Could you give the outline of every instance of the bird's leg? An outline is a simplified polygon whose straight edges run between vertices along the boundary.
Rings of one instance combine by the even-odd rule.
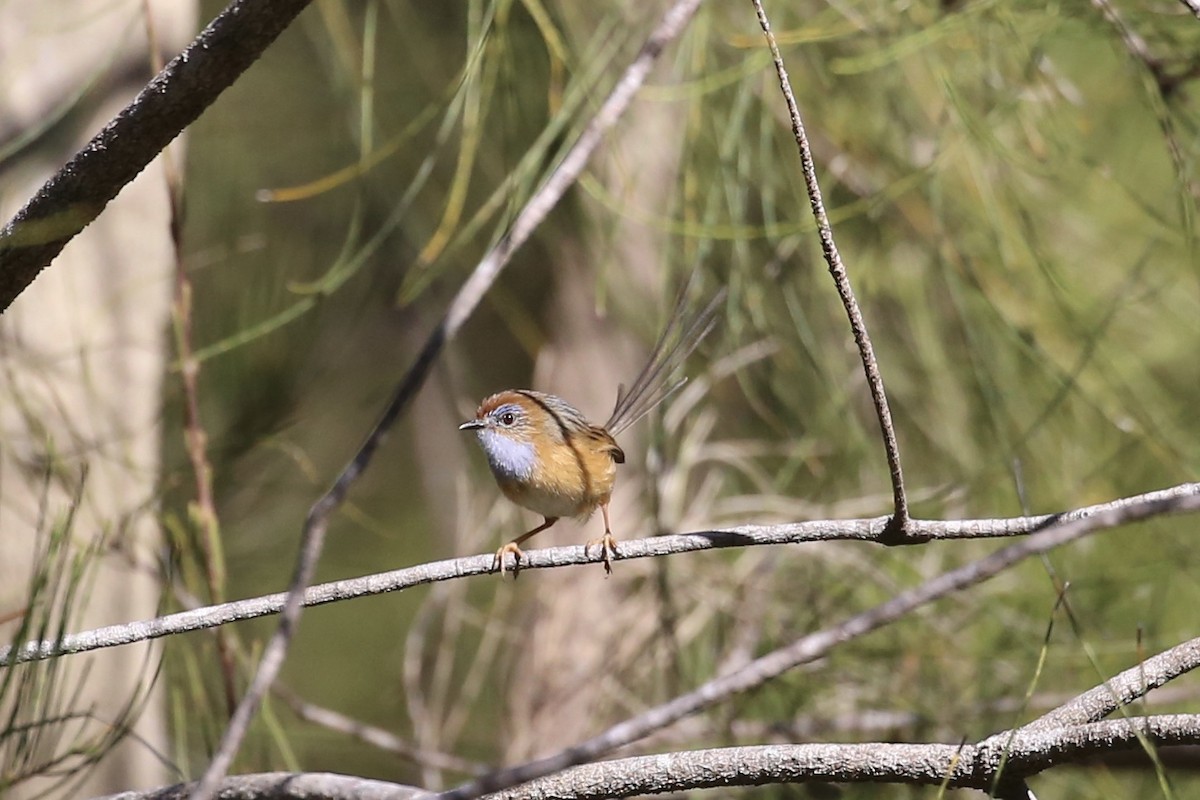
[[[585,557],[592,546],[597,545],[602,548],[604,566],[607,574],[612,575],[611,555],[618,555],[617,542],[611,531],[608,510],[608,503],[600,505],[605,527],[605,531],[602,537],[590,540],[585,545]]]
[[[520,568],[520,562],[524,552],[518,546],[536,534],[551,527],[558,521],[559,517],[544,517],[544,523],[525,533],[498,549],[494,557],[492,569],[499,572],[503,575],[505,568],[504,556],[507,552],[512,554],[514,559],[513,573],[516,578]]]

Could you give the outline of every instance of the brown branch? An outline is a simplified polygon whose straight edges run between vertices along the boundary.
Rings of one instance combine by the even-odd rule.
[[[310,0],[235,0],[211,22],[181,54],[170,62],[116,117],[47,182],[0,231],[0,312],[4,311],[76,234],[100,214],[108,202],[229,87],[262,53],[308,4]]]
[[[858,349],[881,430],[893,491],[894,512],[884,542],[890,544],[911,543],[915,535],[909,528],[909,515],[902,473],[898,444],[881,374],[864,320],[856,299],[845,267],[835,243],[817,179],[814,159],[784,63],[767,17],[760,0],[752,0],[759,22],[767,41],[789,113],[794,137],[799,150],[803,174],[823,253],[849,320],[853,336]]]
[[[1148,95],[1168,153],[1176,172],[1176,178],[1183,191],[1181,199],[1181,211],[1185,220],[1190,220],[1195,214],[1194,205],[1197,188],[1191,178],[1191,171],[1175,130],[1175,125],[1167,103],[1168,98],[1177,89],[1179,79],[1171,77],[1167,72],[1164,63],[1150,52],[1148,43],[1126,21],[1110,0],[1091,0],[1091,4],[1099,11],[1106,22],[1114,28],[1129,56],[1142,65],[1151,85],[1148,89]]]
[[[172,317],[177,355],[182,366],[180,373],[185,408],[184,433],[185,448],[195,481],[195,502],[189,505],[188,524],[198,528],[209,602],[213,604],[224,602],[225,566],[213,489],[212,468],[207,453],[207,433],[200,414],[199,385],[199,362],[194,358],[193,337],[193,286],[183,250],[183,181],[171,150],[164,148],[161,155],[169,207],[169,227],[174,263],[174,285],[172,303]],[[215,636],[227,714],[233,714],[237,701],[234,660],[228,631],[219,628]],[[152,68],[158,74],[164,67],[159,54],[158,39],[149,0],[143,0],[143,14]]]
[[[506,233],[491,248],[456,295],[440,323],[430,335],[411,368],[405,373],[380,417],[357,452],[326,493],[310,508],[301,536],[300,550],[277,630],[267,644],[255,674],[216,749],[213,758],[192,795],[193,800],[209,800],[228,768],[262,699],[281,668],[305,603],[305,590],[314,574],[330,519],[386,437],[392,426],[419,391],[446,342],[462,327],[513,254],[527,240],[577,179],[602,139],[625,112],[663,49],[682,32],[698,8],[700,0],[677,0],[668,9],[592,119],[558,165],[525,204]]]

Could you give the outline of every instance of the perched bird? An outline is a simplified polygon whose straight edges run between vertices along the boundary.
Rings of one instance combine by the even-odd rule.
[[[599,507],[604,520],[604,536],[586,542],[585,553],[596,544],[602,548],[606,572],[611,574],[611,554],[618,554],[609,519],[608,507],[616,477],[616,465],[625,463],[625,454],[614,438],[685,384],[686,378],[674,378],[679,367],[714,325],[716,311],[725,296],[722,290],[698,315],[686,316],[685,292],[681,292],[672,314],[648,360],[629,389],[619,385],[614,410],[603,427],[590,423],[578,409],[557,396],[530,390],[506,390],[487,397],[480,404],[473,419],[461,424],[459,429],[474,431],[501,491],[510,500],[545,517],[543,523],[498,549],[492,568],[504,572],[507,552],[514,556],[514,575],[523,556],[519,545],[567,515],[584,521]]]

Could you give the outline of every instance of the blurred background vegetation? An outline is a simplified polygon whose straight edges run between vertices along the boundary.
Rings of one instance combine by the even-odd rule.
[[[1179,2],[908,2],[767,3],[815,152],[834,231],[871,331],[894,412],[915,516],[952,518],[1050,512],[1179,483],[1200,475],[1200,290],[1195,221],[1200,25]],[[184,258],[195,285],[195,347],[203,359],[199,387],[228,576],[225,597],[253,596],[285,587],[305,511],[351,455],[457,287],[595,111],[665,5],[319,0],[192,129],[187,149]],[[473,443],[455,429],[485,393],[520,385],[560,393],[600,420],[655,335],[677,286],[698,272],[697,300],[729,286],[720,327],[689,365],[698,385],[633,434],[613,516],[618,538],[728,524],[887,514],[891,495],[877,428],[847,324],[822,260],[781,95],[750,4],[708,3],[669,52],[580,183],[508,268],[336,518],[318,574],[321,581],[490,550],[537,520],[503,504]],[[424,751],[491,765],[551,752],[807,632],[836,622],[999,545],[955,543],[894,550],[847,543],[702,554],[619,565],[609,581],[598,567],[430,587],[308,611],[284,673],[286,687],[303,700],[396,733]],[[968,741],[1024,720],[1158,650],[1195,636],[1200,589],[1194,520],[1168,519],[1104,534],[1021,567],[660,735],[642,750],[774,741]],[[277,697],[239,759],[240,772],[280,767],[353,773],[438,787],[461,781],[471,765],[399,757],[298,718]],[[226,718],[214,637],[194,634],[165,648],[176,761],[187,774],[202,765]],[[195,484],[182,442],[183,389],[176,373],[166,380],[163,511],[179,582],[208,599],[190,504]],[[1151,770],[1114,762],[1041,776],[1033,789],[1058,798],[1168,796]],[[274,622],[270,619],[229,629],[246,670]],[[1154,710],[1197,709],[1195,678],[1176,681]],[[597,522],[560,525],[535,541],[576,544],[596,534]],[[1200,791],[1195,762],[1167,770],[1177,797]],[[814,789],[785,787],[743,793],[826,796]],[[885,796],[937,797],[936,790],[894,787]],[[880,797],[880,787],[843,787],[841,797]],[[1070,618],[1054,603],[1069,581]],[[1153,62],[1129,50],[1136,31]]]

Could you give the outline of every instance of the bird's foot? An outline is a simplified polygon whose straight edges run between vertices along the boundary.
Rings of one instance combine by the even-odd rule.
[[[605,570],[607,575],[611,575],[613,571],[611,557],[619,554],[617,546],[617,541],[610,531],[606,530],[603,536],[599,538],[587,541],[585,545],[585,556],[590,555],[590,551],[593,546],[598,546],[602,548],[603,560]]]
[[[506,554],[511,553],[513,557],[513,565],[512,572],[514,580],[518,577],[521,561],[524,555],[522,551],[515,541],[503,545],[497,550],[493,559],[492,570],[500,573],[502,577],[506,569],[505,558]]]

